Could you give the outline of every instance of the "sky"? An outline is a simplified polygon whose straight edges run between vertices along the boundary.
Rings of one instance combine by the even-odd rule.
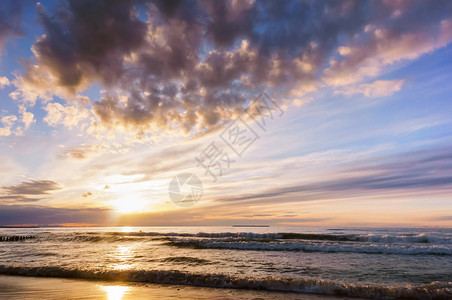
[[[194,226],[248,224],[279,226],[418,227],[429,226],[452,227],[452,1],[251,1],[106,1],[6,1],[0,4],[0,225],[119,226]],[[191,185],[180,178],[196,178],[197,186]],[[197,195],[178,202],[176,195]]]

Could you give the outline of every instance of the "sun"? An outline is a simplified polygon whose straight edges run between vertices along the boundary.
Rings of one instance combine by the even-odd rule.
[[[116,211],[120,213],[125,213],[123,214],[130,213],[141,212],[144,210],[146,203],[144,200],[137,197],[132,197],[128,196],[130,197],[122,197],[112,201],[112,204]]]

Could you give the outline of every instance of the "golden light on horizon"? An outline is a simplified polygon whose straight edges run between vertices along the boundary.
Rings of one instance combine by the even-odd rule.
[[[121,231],[124,232],[130,232],[134,231],[134,228],[136,227],[124,226],[122,228],[121,226]]]

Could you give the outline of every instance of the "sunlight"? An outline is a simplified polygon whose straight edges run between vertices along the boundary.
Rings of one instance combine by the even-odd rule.
[[[134,256],[133,247],[129,246],[117,246],[114,250],[108,253],[107,256],[111,257],[114,262],[110,267],[111,268],[115,270],[127,270],[132,268],[134,264],[132,263],[131,263]]]
[[[125,286],[100,286],[100,289],[106,292],[107,299],[110,300],[121,300],[124,296],[130,289],[129,287]]]
[[[121,231],[125,233],[132,232],[135,230],[135,227],[125,226],[123,227],[121,227]]]
[[[140,212],[144,210],[146,203],[147,202],[139,198],[128,196],[130,197],[122,197],[113,201],[112,202],[113,207],[114,205],[115,210],[121,213],[127,213]]]

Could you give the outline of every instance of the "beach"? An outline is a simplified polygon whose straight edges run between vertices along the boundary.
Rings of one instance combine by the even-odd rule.
[[[104,299],[108,300],[133,299],[256,299],[288,299],[325,300],[352,299],[345,297],[337,297],[303,294],[274,292],[268,291],[258,291],[238,289],[224,289],[188,286],[182,285],[139,284],[115,282],[53,278],[46,278],[0,275],[0,299]]]

